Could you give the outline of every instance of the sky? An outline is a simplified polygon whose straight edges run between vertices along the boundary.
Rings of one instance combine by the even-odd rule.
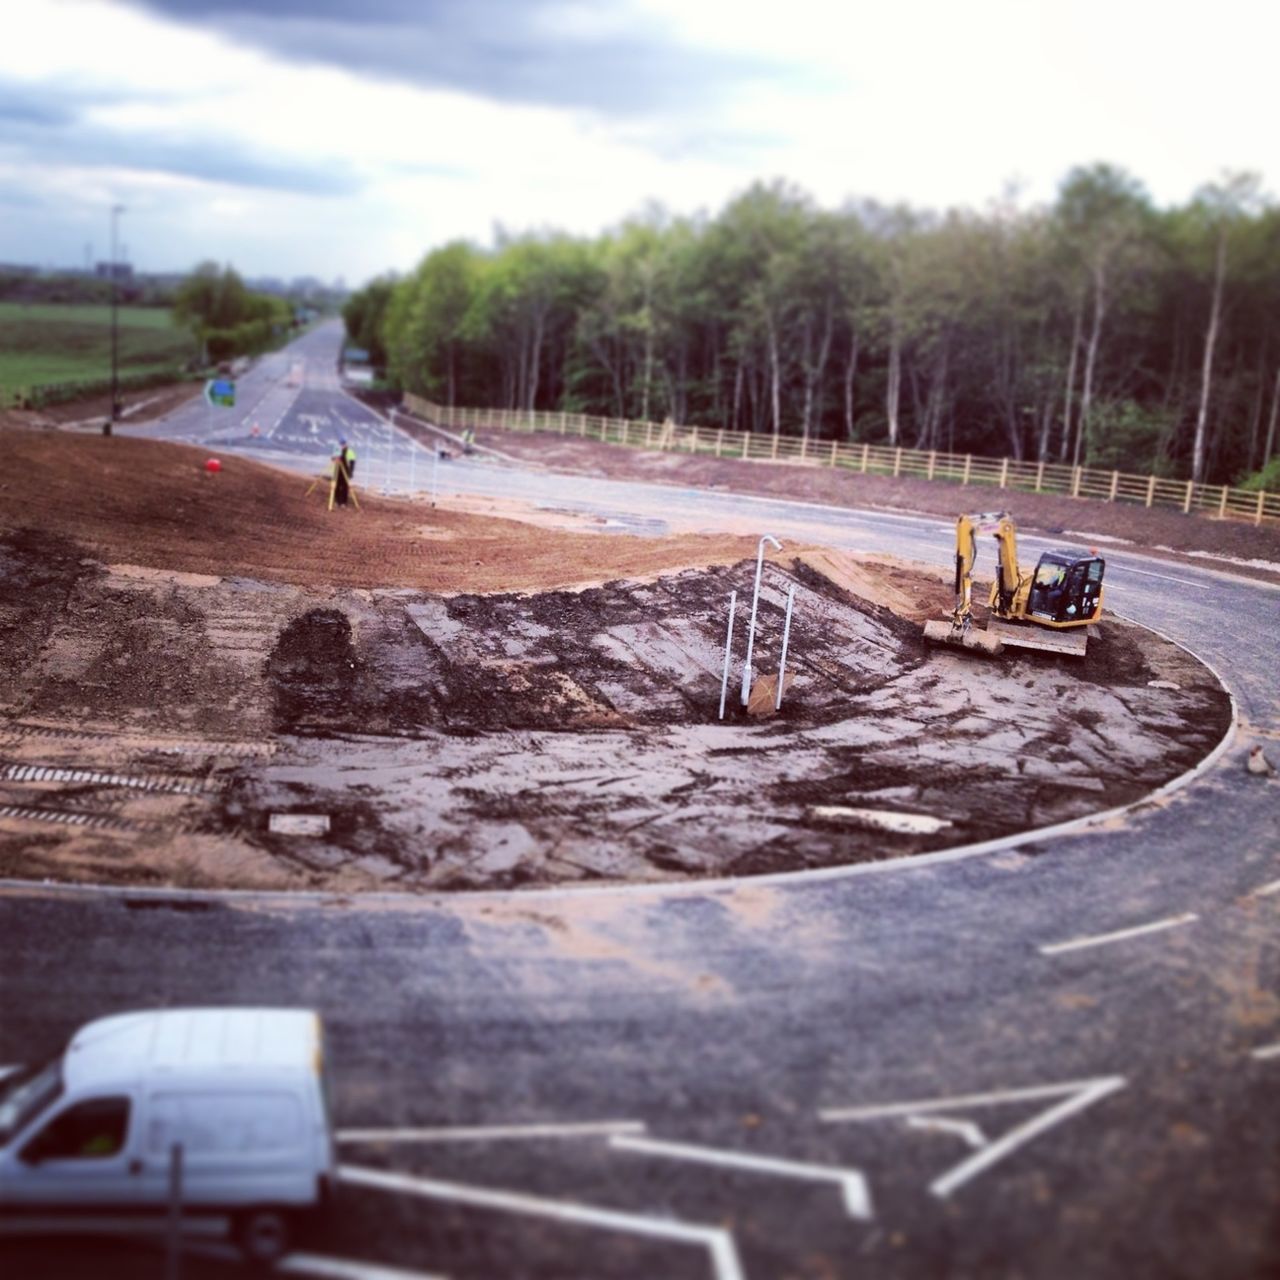
[[[926,208],[983,207],[1014,192],[1021,205],[1049,202],[1071,166],[1107,160],[1132,172],[1160,205],[1180,203],[1227,170],[1257,172],[1273,197],[1280,187],[1280,128],[1274,77],[1280,7],[1274,0],[843,0],[178,0],[25,0],[8,8],[0,51],[0,261],[69,266],[109,258],[110,206],[121,204],[120,239],[137,271],[185,270],[207,257],[247,274],[363,281],[385,270],[409,271],[428,250],[458,238],[489,245],[495,234],[552,228],[591,236],[656,203],[675,214],[714,213],[755,180],[788,179],[828,208],[865,198]]]

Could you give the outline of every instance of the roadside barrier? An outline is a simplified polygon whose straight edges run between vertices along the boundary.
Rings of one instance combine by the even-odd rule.
[[[444,407],[412,394],[404,395],[408,410],[440,427],[456,431],[484,429],[531,433],[547,432],[643,448],[794,465],[839,468],[860,473],[927,479],[1166,508],[1252,522],[1280,521],[1280,493],[1066,465],[876,445],[732,431],[727,429],[615,419],[575,413],[484,408]]]

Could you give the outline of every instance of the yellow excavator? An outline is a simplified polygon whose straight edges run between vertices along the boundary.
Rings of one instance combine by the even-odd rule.
[[[1016,527],[1007,512],[960,515],[956,527],[955,581],[956,603],[948,621],[928,621],[924,627],[925,639],[998,655],[1006,646],[1034,649],[1073,656],[1085,655],[1088,625],[1101,617],[1105,561],[1094,553],[1070,549],[1054,549],[1042,553],[1034,573],[1022,574],[1018,564]],[[991,618],[985,631],[972,627],[971,598],[979,533],[993,533],[998,545],[997,569],[990,595]]]

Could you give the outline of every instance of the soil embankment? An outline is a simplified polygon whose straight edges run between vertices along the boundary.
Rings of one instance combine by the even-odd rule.
[[[1210,674],[1183,651],[1126,623],[1104,622],[1083,661],[1030,653],[993,658],[924,648],[918,621],[946,612],[949,590],[936,573],[898,562],[790,549],[766,566],[755,670],[776,672],[787,588],[797,589],[788,670],[796,675],[779,715],[756,721],[740,707],[734,679],[723,723],[718,717],[727,593],[750,591],[754,544],[737,538],[604,538],[372,499],[361,512],[328,512],[297,478],[234,459],[207,477],[201,452],[152,442],[12,432],[0,441],[21,465],[0,488],[0,875],[153,885],[435,890],[753,874],[890,858],[1044,825],[1127,803],[1185,770],[1222,736],[1230,704]]]

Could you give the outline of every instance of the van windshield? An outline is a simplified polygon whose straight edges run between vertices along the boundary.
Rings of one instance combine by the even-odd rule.
[[[0,1146],[6,1145],[62,1093],[61,1060],[60,1056],[38,1067],[18,1072],[0,1081]]]

